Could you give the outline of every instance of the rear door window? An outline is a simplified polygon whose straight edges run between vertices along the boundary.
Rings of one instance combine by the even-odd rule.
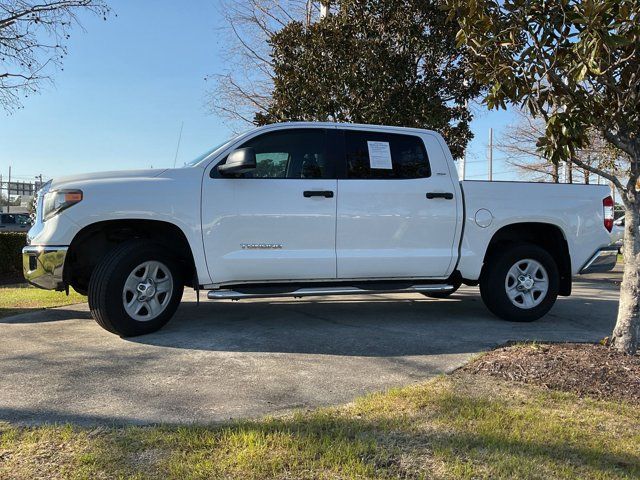
[[[430,177],[431,173],[427,152],[424,143],[420,137],[412,135],[345,130],[345,146],[346,178],[351,179],[410,179]]]

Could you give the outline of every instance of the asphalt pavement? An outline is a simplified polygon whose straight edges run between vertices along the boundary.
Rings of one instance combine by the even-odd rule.
[[[477,288],[464,287],[447,300],[434,300],[418,294],[381,294],[364,296],[230,301],[203,301],[196,307],[194,291],[187,291],[176,316],[161,332],[124,340],[101,329],[91,318],[86,304],[37,312],[0,319],[0,419],[21,424],[68,422],[87,424],[207,423],[286,412],[293,409],[345,403],[365,393],[416,383],[460,367],[474,355],[508,341],[525,340],[550,341],[596,341],[612,332],[617,309],[619,273],[578,278],[571,298],[561,298],[546,317],[533,323],[509,323],[493,317],[483,306]]]

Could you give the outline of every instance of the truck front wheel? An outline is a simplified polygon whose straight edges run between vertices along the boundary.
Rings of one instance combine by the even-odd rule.
[[[533,244],[517,244],[503,249],[488,258],[480,279],[480,290],[482,299],[486,306],[492,313],[501,318],[509,321],[526,322],[533,321],[545,315],[555,303],[558,294],[559,284],[559,273],[558,268],[552,256],[545,250]]]
[[[96,268],[91,276],[88,292],[89,306],[93,317],[99,325],[111,332],[124,337],[133,336],[154,332],[164,326],[171,318],[179,305],[183,291],[183,286],[180,268],[168,251],[160,246],[141,240],[132,240],[118,246],[106,256]]]

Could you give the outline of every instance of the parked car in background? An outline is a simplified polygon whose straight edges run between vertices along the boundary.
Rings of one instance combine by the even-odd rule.
[[[623,253],[623,248],[625,219],[624,216],[614,221],[613,226],[611,233],[612,244],[616,245],[619,249],[619,253]]]
[[[208,291],[208,299],[242,299],[259,297],[340,295],[388,292],[412,292],[440,298],[455,292],[461,284],[480,286],[481,297],[488,309],[503,320],[532,321],[547,313],[559,295],[570,296],[573,274],[610,270],[615,265],[617,250],[609,247],[613,218],[613,201],[607,186],[501,182],[459,181],[454,161],[442,136],[432,131],[408,128],[327,123],[286,123],[264,126],[236,137],[180,169],[109,172],[56,179],[44,186],[38,198],[36,222],[28,237],[30,244],[23,250],[24,274],[31,283],[46,288],[63,290],[69,286],[88,295],[92,314],[101,327],[125,337],[157,331],[174,315],[186,286]]]
[[[29,214],[15,213],[2,213],[0,216],[0,232],[22,232],[26,233],[31,227],[31,220]]]

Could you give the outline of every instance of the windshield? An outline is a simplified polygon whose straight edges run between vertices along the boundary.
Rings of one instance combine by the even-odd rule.
[[[233,142],[237,139],[239,135],[236,135],[230,139],[218,145],[213,148],[208,150],[204,153],[196,158],[188,162],[185,162],[184,167],[191,167],[195,166],[204,160],[209,156],[215,152],[224,148]]]

